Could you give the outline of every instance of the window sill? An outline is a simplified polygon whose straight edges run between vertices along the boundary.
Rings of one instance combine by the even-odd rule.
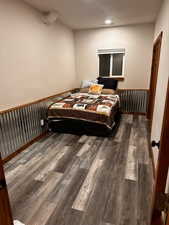
[[[122,81],[126,78],[123,76],[101,76],[102,78],[106,78],[106,79],[108,78],[112,79],[112,78],[116,80]]]
[[[122,81],[125,79],[124,76],[113,76],[109,78],[113,78],[117,80]]]

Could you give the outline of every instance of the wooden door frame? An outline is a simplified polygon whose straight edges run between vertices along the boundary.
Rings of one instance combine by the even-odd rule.
[[[153,205],[152,224],[153,225],[158,224],[158,225],[162,224],[161,217],[161,213],[160,211],[156,209],[155,204],[160,195],[160,193],[165,193],[166,186],[168,173],[169,167],[169,140],[168,136],[169,124],[169,80],[168,83],[166,98],[164,114],[163,121],[161,136],[160,143],[159,158],[158,156],[157,170],[155,182],[154,198]]]
[[[159,66],[161,50],[161,46],[162,42],[163,32],[161,32],[154,43],[153,48],[153,55],[152,59],[151,74],[150,82],[149,93],[149,99],[148,104],[147,117],[150,121],[150,127],[152,126],[152,122],[154,109],[155,101],[156,90],[158,75]],[[158,54],[157,58],[158,64],[157,69],[157,73],[155,77],[154,75],[154,71],[153,73],[155,64],[154,58],[155,56],[155,51],[157,44],[160,44],[160,46],[158,50]],[[154,83],[155,85],[155,91],[154,88]]]
[[[4,172],[3,165],[1,157],[1,153],[0,156],[0,181],[2,181],[2,188],[0,190],[0,225],[13,225],[13,220],[11,210],[9,199],[8,191],[7,189],[5,177]]]

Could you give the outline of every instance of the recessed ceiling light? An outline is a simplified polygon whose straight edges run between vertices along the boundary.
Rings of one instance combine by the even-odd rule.
[[[110,19],[106,19],[104,23],[107,25],[108,25],[112,24],[112,20]]]

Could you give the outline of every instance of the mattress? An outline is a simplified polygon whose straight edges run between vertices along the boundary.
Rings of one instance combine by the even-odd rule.
[[[118,111],[120,103],[119,96],[117,95],[113,95],[109,94],[94,95],[86,93],[75,93],[64,99],[54,103],[49,106],[48,111],[48,119],[69,119],[82,120],[99,124],[104,124],[107,128],[112,129],[112,128],[114,121],[114,117],[115,115]]]

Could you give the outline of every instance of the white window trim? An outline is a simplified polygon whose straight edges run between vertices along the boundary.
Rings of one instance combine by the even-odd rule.
[[[110,75],[106,77],[105,75],[105,78],[120,78],[124,79],[125,75],[124,77],[125,68],[126,54],[126,53],[125,49],[99,49],[95,52],[97,52],[98,62],[98,67],[97,65],[98,71],[97,70],[99,76],[99,67],[100,63],[99,58],[100,60],[99,55],[104,54],[111,54],[110,69]],[[113,65],[113,54],[118,54],[116,53],[121,53],[125,54],[123,56],[123,62],[122,75],[118,75],[116,76],[111,74]]]
[[[112,72],[113,66],[113,54],[111,54],[110,63],[110,72],[109,77],[112,77],[112,73],[111,75]]]
[[[120,49],[97,49],[96,51],[97,55],[103,54],[107,54],[120,53],[124,53],[124,55],[126,51],[124,51],[126,50],[122,48]]]

